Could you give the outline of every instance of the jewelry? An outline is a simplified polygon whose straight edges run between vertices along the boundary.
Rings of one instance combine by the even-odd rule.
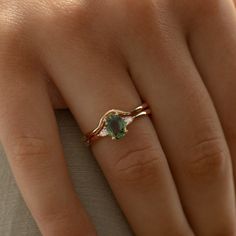
[[[135,118],[142,116],[151,114],[151,111],[146,103],[141,104],[143,105],[137,107],[133,110],[130,112],[114,109],[107,111],[101,118],[97,127],[86,135],[85,138],[86,143],[89,145],[94,141],[100,137],[111,136],[113,140],[114,139],[118,140],[122,138],[126,135],[128,131],[127,126],[133,122]]]

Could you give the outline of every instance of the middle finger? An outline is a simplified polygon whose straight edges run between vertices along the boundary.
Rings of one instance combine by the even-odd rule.
[[[161,36],[158,32],[149,32],[150,37],[144,41],[139,41],[132,38],[133,45],[137,46],[136,50],[127,50],[132,76],[135,83],[142,95],[149,103],[153,112],[153,120],[158,131],[162,145],[166,154],[179,191],[184,209],[194,230],[197,235],[234,235],[235,225],[234,191],[231,161],[230,155],[219,120],[208,93],[202,82],[200,75],[192,61],[181,29],[173,30],[174,26],[169,21],[171,31],[166,30]]]

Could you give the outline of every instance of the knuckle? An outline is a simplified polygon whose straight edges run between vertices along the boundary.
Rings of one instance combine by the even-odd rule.
[[[103,42],[110,38],[106,33],[109,29],[108,24],[113,24],[113,15],[108,13],[109,10],[104,7],[104,1],[98,1],[94,2],[86,1],[77,1],[73,0],[71,1],[57,1],[53,2],[50,6],[50,14],[46,16],[42,13],[41,20],[43,23],[43,27],[46,27],[48,31],[52,33],[52,35],[57,35],[56,45],[66,44],[70,43],[69,48],[78,47],[78,43],[84,46],[82,48],[92,47],[100,52],[107,46]],[[48,41],[49,34],[45,39]]]
[[[197,1],[192,1],[188,3],[191,4],[191,10],[192,8],[195,14],[193,15],[200,17],[198,16],[204,17],[213,16],[217,14],[222,8],[222,4],[224,4],[228,1],[220,0],[195,0]]]
[[[15,4],[11,2],[8,3],[7,0],[5,4],[1,4],[0,15],[0,32],[1,36],[8,36],[15,35],[23,30],[25,23],[27,22],[26,15],[24,12],[23,8],[18,4]]]
[[[163,26],[166,27],[166,21],[167,19],[166,14],[170,13],[169,9],[165,6],[169,4],[163,4],[164,1],[144,0],[146,1],[125,0],[126,4],[127,12],[129,12],[129,19],[127,19],[127,23],[131,20],[134,24],[133,25],[135,29],[137,29],[138,33],[142,32],[146,34],[149,30],[149,34],[153,32],[161,31],[163,28]]]
[[[85,17],[86,10],[89,8],[85,7],[88,5],[86,4],[81,4],[80,2],[71,0],[73,1],[58,1],[52,2],[50,6],[46,6],[52,10],[51,12],[57,19],[62,20],[68,18],[80,19]]]
[[[215,24],[218,20],[222,20],[221,14],[227,14],[226,8],[222,6],[229,4],[227,3],[230,3],[228,1],[220,0],[202,0],[190,1],[182,0],[183,3],[181,8],[181,12],[183,12],[184,20],[184,24],[187,25],[187,30],[191,33],[195,32],[198,28],[204,26],[203,22],[207,23],[212,22],[212,24]]]
[[[0,22],[1,27],[0,29],[2,30],[6,29],[3,27],[7,27],[11,25],[17,25],[16,23],[18,18],[17,16],[18,11],[15,11],[13,6],[9,6],[9,5],[5,3],[6,4],[1,4],[0,17],[1,21]]]
[[[144,19],[146,14],[149,15],[153,15],[153,12],[155,12],[157,4],[155,1],[149,0],[145,0],[141,2],[138,2],[134,0],[124,0],[125,4],[130,12],[136,17],[137,16],[142,16]],[[144,13],[144,17],[143,15]]]
[[[144,50],[149,50],[155,53],[161,54],[164,53],[165,55],[168,53],[167,49],[167,42],[173,41],[173,38],[176,32],[179,32],[180,28],[182,27],[176,19],[175,14],[169,4],[170,0],[162,0],[158,1],[152,0],[139,1],[131,0],[126,0],[126,11],[127,13],[123,20],[125,23],[124,29],[125,33],[125,38],[121,35],[119,40],[124,40],[125,44],[128,41],[132,41],[133,47],[144,48]],[[154,46],[158,44],[160,46],[157,48]]]
[[[28,27],[31,21],[27,15],[20,6],[12,4],[10,7],[7,3],[3,10],[0,10],[0,37],[1,41],[0,46],[0,65],[2,70],[6,67],[10,67],[17,66],[24,61],[23,53],[25,57],[26,48],[27,50],[31,42],[30,40],[30,34],[28,34],[29,27]]]
[[[185,160],[184,166],[187,173],[193,177],[207,177],[205,176],[211,177],[209,176],[214,177],[219,174],[224,172],[226,164],[227,154],[227,149],[225,146],[223,138],[219,137],[214,137],[216,138],[206,139],[194,145],[191,150],[189,159]]]
[[[164,158],[161,157],[160,150],[152,145],[140,145],[140,147],[131,149],[122,154],[118,159],[118,161],[115,165],[113,169],[114,169],[113,175],[118,182],[123,182],[136,185],[135,184],[139,183],[139,185],[151,185],[159,179],[159,176],[161,165],[164,164]]]
[[[50,15],[45,17],[47,21],[45,25],[50,25],[48,26],[55,29],[55,23],[59,24],[58,25],[57,29],[68,34],[77,32],[82,33],[85,31],[91,33],[92,25],[95,24],[94,21],[95,18],[97,24],[99,14],[97,9],[98,7],[101,11],[102,1],[99,4],[94,2],[91,4],[88,2],[85,3],[80,1],[76,1],[72,0],[73,1],[57,1],[53,2],[48,6],[46,7],[50,9]],[[44,14],[41,15],[45,18]]]
[[[19,165],[24,164],[29,164],[33,162],[37,162],[39,158],[41,159],[45,157],[47,158],[49,153],[49,147],[47,143],[43,138],[37,137],[28,137],[24,136],[26,137],[21,137],[15,138],[15,139],[11,144],[11,155],[12,159],[15,163],[16,164],[18,163]]]
[[[12,44],[14,42],[15,44],[15,39],[21,30],[20,24],[18,22],[17,17],[13,16],[11,16],[12,19],[8,19],[9,17],[8,15],[1,16],[0,14],[0,36],[1,40],[0,49],[1,54],[9,48],[5,47],[8,46]]]

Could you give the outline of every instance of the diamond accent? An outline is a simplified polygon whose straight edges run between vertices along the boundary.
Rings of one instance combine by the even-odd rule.
[[[108,133],[106,127],[105,127],[99,132],[98,136],[104,137],[108,135]]]
[[[129,125],[131,123],[133,123],[131,122],[135,119],[134,118],[130,116],[125,116],[127,117],[123,117],[124,122],[125,120],[126,125]]]

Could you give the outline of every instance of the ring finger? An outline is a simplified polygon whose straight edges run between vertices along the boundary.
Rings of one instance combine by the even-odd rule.
[[[164,154],[149,117],[136,119],[133,124],[129,126],[129,133],[125,138],[116,142],[108,138],[104,138],[93,144],[92,149],[107,178],[114,193],[134,231],[138,235],[192,235],[186,219],[184,215],[174,183]],[[141,99],[135,89],[123,64],[118,60],[109,60],[110,55],[106,55],[96,54],[87,50],[82,53],[76,53],[78,50],[76,43],[74,48],[67,49],[62,46],[63,40],[59,44],[54,46],[55,51],[48,56],[52,62],[48,68],[55,82],[62,93],[82,129],[86,133],[96,127],[101,116],[108,110],[115,108],[129,111],[141,104]],[[69,61],[63,67],[60,66],[64,61]],[[80,64],[80,71],[75,65]]]

